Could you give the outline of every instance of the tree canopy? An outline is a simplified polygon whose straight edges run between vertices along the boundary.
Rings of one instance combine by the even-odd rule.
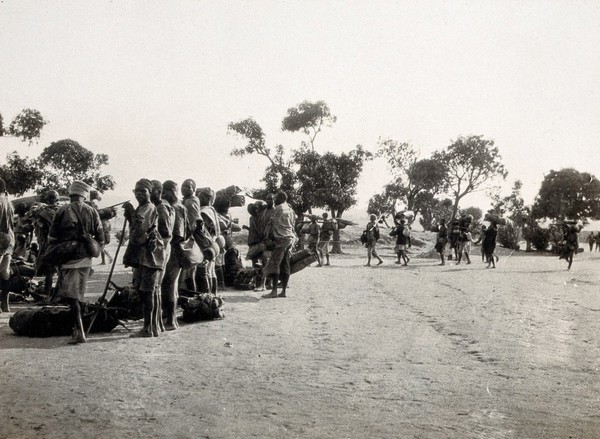
[[[43,176],[38,185],[42,188],[54,188],[63,194],[74,180],[81,180],[92,186],[101,193],[114,188],[115,183],[113,177],[109,175],[102,175],[99,170],[108,163],[109,157],[105,154],[95,154],[82,146],[76,141],[69,139],[65,139],[52,143],[42,151],[38,159],[39,168],[43,171]]]
[[[545,177],[532,208],[532,216],[536,219],[546,218],[559,221],[567,219],[574,220],[600,219],[600,183],[593,174],[581,172],[571,168],[566,168],[559,171],[551,170]]]
[[[377,194],[370,200],[369,205],[370,212],[378,212],[382,214],[395,214],[398,207],[403,204],[406,209],[414,211],[415,215],[419,213],[423,203],[416,203],[417,197],[423,192],[427,192],[434,196],[440,192],[444,187],[446,169],[443,164],[434,158],[418,159],[418,154],[410,143],[396,141],[392,139],[380,140],[377,155],[385,158],[394,180],[385,186],[383,193]]]
[[[282,130],[292,132],[301,131],[309,137],[310,146],[314,151],[314,142],[317,135],[324,126],[329,127],[336,123],[337,117],[332,115],[328,106],[324,101],[310,102],[305,100],[301,103],[287,110],[287,114],[282,121]]]
[[[4,127],[2,116],[0,114],[0,136],[7,136],[18,137],[23,141],[27,141],[31,144],[34,139],[39,139],[43,127],[48,123],[39,111],[34,109],[28,108],[24,109],[15,117],[7,128]]]
[[[464,137],[459,137],[444,150],[434,153],[433,159],[443,164],[446,170],[444,179],[448,190],[454,199],[452,218],[456,217],[460,200],[466,195],[482,188],[494,178],[506,178],[507,172],[501,160],[500,153],[493,140],[486,139],[479,135]]]
[[[7,162],[0,167],[0,177],[4,179],[6,183],[6,188],[8,193],[14,195],[21,196],[30,190],[36,187],[42,179],[44,175],[36,160],[22,157],[15,151],[7,157]]]

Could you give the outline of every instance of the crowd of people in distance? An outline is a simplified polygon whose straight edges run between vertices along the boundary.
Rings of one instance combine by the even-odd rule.
[[[473,242],[472,226],[473,216],[464,213],[460,218],[452,220],[448,225],[445,218],[441,218],[435,228],[436,236],[435,251],[439,254],[441,267],[454,258],[458,266],[464,260],[467,265],[471,264],[471,246],[481,244],[481,261],[487,263],[486,268],[496,268],[496,264],[499,260],[496,250],[499,223],[505,220],[493,214],[485,215],[489,225],[482,224],[479,228],[480,232],[477,240]],[[556,251],[560,259],[564,259],[568,262],[567,270],[571,269],[574,255],[579,251],[579,240],[578,235],[582,226],[571,221],[561,222],[558,232],[561,238],[557,243]],[[389,234],[396,239],[394,252],[397,256],[396,264],[407,266],[410,261],[406,250],[411,247],[411,230],[410,223],[403,212],[399,212],[394,217],[394,224]],[[364,266],[371,266],[371,259],[376,257],[378,266],[384,262],[377,251],[377,243],[380,238],[379,224],[385,220],[372,213],[360,239],[367,250],[367,262]],[[590,253],[596,245],[596,251],[600,251],[600,232],[588,234],[588,241]]]

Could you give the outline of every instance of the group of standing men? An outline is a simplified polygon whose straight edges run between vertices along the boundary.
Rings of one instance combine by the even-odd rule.
[[[291,273],[290,266],[291,251],[297,239],[295,231],[296,216],[293,210],[287,203],[287,195],[281,191],[275,194],[268,194],[265,201],[259,200],[249,205],[247,210],[250,214],[248,233],[249,256],[253,261],[254,266],[260,265],[260,280],[256,286],[255,291],[262,291],[270,287],[270,292],[263,295],[263,298],[287,297],[287,287]],[[281,292],[277,293],[279,284],[281,282]]]

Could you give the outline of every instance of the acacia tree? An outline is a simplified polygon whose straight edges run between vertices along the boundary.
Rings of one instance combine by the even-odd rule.
[[[282,121],[282,130],[292,132],[301,131],[308,136],[311,148],[314,152],[314,140],[324,126],[329,127],[336,123],[337,117],[332,115],[328,106],[324,101],[310,102],[305,100],[301,103],[287,110],[287,114]]]
[[[499,177],[505,179],[507,174],[498,149],[494,144],[493,140],[484,139],[480,134],[476,136],[459,137],[443,151],[434,153],[433,159],[444,165],[445,169],[444,179],[447,189],[454,199],[452,214],[452,219],[456,217],[460,200],[467,195],[482,188],[493,179]]]
[[[580,172],[572,168],[566,168],[559,171],[551,170],[549,174],[545,176],[533,206],[532,211],[533,218],[538,219],[546,218],[559,221],[567,219],[576,220],[600,219],[600,183],[593,174],[585,172]]]
[[[7,128],[4,127],[2,115],[0,113],[0,136],[6,136],[17,137],[21,139],[21,141],[28,141],[30,145],[35,139],[39,139],[41,131],[48,121],[44,119],[40,112],[34,109],[28,108],[24,109],[15,117]]]
[[[115,184],[113,177],[109,175],[102,175],[99,169],[108,164],[108,154],[95,154],[82,146],[76,141],[69,139],[65,139],[52,143],[42,151],[38,159],[38,164],[43,173],[43,177],[39,185],[40,189],[54,188],[60,193],[66,193],[67,189],[74,180],[81,180],[92,186],[100,193],[113,189]]]

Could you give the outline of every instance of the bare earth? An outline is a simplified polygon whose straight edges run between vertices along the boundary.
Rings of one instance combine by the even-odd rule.
[[[600,332],[599,253],[578,254],[571,272],[555,257],[523,255],[502,256],[497,270],[486,270],[479,259],[472,265],[438,267],[434,259],[413,259],[409,268],[394,265],[390,247],[384,248],[385,265],[365,269],[364,249],[356,246],[343,256],[332,258],[333,267],[310,267],[292,277],[288,299],[259,299],[260,293],[230,290],[222,293],[226,301],[226,319],[183,326],[179,330],[154,339],[130,339],[124,329],[93,336],[86,345],[68,346],[66,337],[35,339],[14,336],[8,325],[8,314],[0,314],[0,371],[2,376],[0,438],[394,438],[600,438],[600,359],[597,336]],[[98,266],[91,287],[93,301],[105,283],[107,268]],[[127,275],[121,266],[118,281],[124,283]]]

